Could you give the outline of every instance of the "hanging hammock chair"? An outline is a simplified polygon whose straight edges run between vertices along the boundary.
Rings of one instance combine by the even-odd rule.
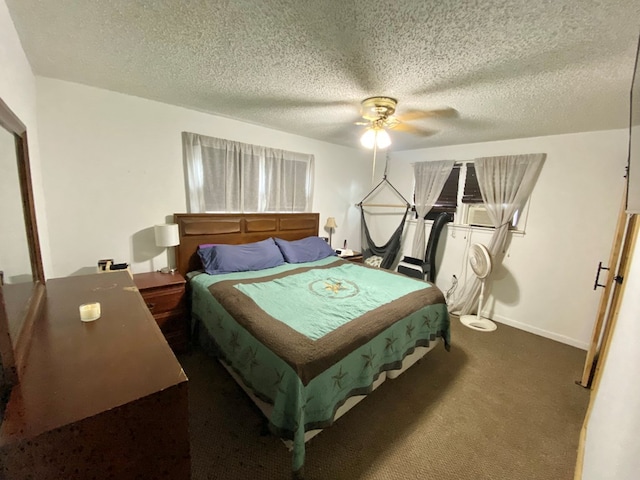
[[[366,264],[386,269],[392,268],[401,250],[401,239],[409,207],[407,206],[405,212],[399,225],[394,232],[389,240],[383,245],[379,246],[375,244],[371,238],[368,227],[365,220],[364,209],[361,209],[361,219],[363,231],[363,259]]]
[[[407,200],[391,183],[387,178],[389,162],[389,156],[387,152],[383,178],[356,206],[359,206],[361,210],[362,239],[363,261],[368,265],[388,269],[392,268],[401,250],[401,241],[406,218],[411,206]],[[371,238],[364,214],[364,206],[375,207],[406,208],[399,225],[390,238],[384,245],[380,246],[376,245]],[[371,203],[363,203],[383,186],[388,186],[397,197],[403,201],[403,204]],[[373,155],[373,163],[372,180],[375,170],[375,164],[377,152],[377,147],[374,146]]]

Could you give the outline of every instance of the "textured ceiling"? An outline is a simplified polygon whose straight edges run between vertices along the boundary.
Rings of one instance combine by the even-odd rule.
[[[393,150],[626,127],[628,122],[628,100],[640,22],[639,0],[463,0],[459,1],[381,0],[238,0],[185,2],[165,0],[6,0],[24,48],[36,74],[81,83],[229,117],[343,145],[356,146],[362,128],[352,124],[359,119],[359,101],[371,95],[388,95],[399,99],[398,114],[412,110],[456,109],[458,115],[414,120],[410,125],[437,132],[427,137],[392,131]]]

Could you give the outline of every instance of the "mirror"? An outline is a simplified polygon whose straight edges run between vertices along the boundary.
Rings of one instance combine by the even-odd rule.
[[[0,223],[3,227],[0,231],[0,291],[0,359],[2,363],[2,372],[1,385],[12,385],[17,383],[28,343],[31,327],[39,311],[43,296],[45,279],[42,266],[31,183],[26,127],[0,98],[0,163]]]

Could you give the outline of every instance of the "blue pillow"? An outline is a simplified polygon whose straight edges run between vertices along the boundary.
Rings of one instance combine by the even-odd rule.
[[[202,244],[198,246],[197,253],[200,259],[203,269],[206,269],[208,264],[211,263],[209,259],[211,255],[210,251],[213,247],[219,244]]]
[[[330,247],[326,241],[316,236],[313,236],[302,239],[293,241],[287,241],[275,237],[275,241],[287,263],[298,263],[309,262],[322,259],[331,256],[336,255],[336,252]]]
[[[212,245],[203,245],[198,248],[198,255],[199,255],[206,273],[214,275],[215,274],[248,271],[255,271],[273,267],[284,264],[284,259],[279,249],[271,238],[265,240],[252,243],[237,245],[218,244]]]

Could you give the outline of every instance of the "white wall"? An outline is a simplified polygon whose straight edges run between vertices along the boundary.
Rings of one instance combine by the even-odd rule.
[[[484,156],[532,153],[547,153],[546,161],[532,195],[525,234],[513,236],[502,266],[494,271],[488,283],[491,294],[484,314],[497,321],[508,324],[582,348],[588,347],[601,290],[592,290],[598,261],[607,262],[623,191],[628,137],[626,129],[472,144],[394,153],[389,176],[396,186],[401,186],[409,196],[413,180],[411,162],[448,159],[467,160]],[[447,227],[440,240],[437,285],[446,292],[451,286],[454,273],[463,284],[468,244],[477,242],[488,243],[491,233],[480,229]],[[413,231],[413,224],[404,251],[409,255]]]
[[[339,227],[334,234],[334,246],[346,238],[353,248],[359,248],[359,213],[353,205],[368,187],[368,156],[362,151],[333,145],[262,127],[105,90],[47,78],[38,77],[36,82],[38,94],[38,117],[45,193],[51,222],[50,235],[53,269],[56,276],[93,272],[100,258],[113,258],[118,262],[130,262],[134,272],[150,271],[165,266],[167,261],[164,251],[154,246],[152,225],[168,221],[173,213],[186,211],[181,132],[186,131],[315,155],[315,182],[313,211],[320,213],[321,235],[328,236],[322,227],[328,216],[335,216]]]
[[[0,0],[0,97],[27,127],[29,150],[34,197],[44,269],[47,277],[51,274],[47,229],[47,219],[40,170],[40,161],[37,122],[36,121],[36,96],[35,79],[23,49],[4,0]]]
[[[637,242],[629,273],[625,281],[623,297],[615,329],[611,339],[610,349],[601,376],[599,388],[593,404],[587,426],[583,466],[582,480],[635,480],[639,477],[640,467],[640,444],[637,439],[640,428],[640,386],[634,373],[640,363],[640,294],[640,242]]]

